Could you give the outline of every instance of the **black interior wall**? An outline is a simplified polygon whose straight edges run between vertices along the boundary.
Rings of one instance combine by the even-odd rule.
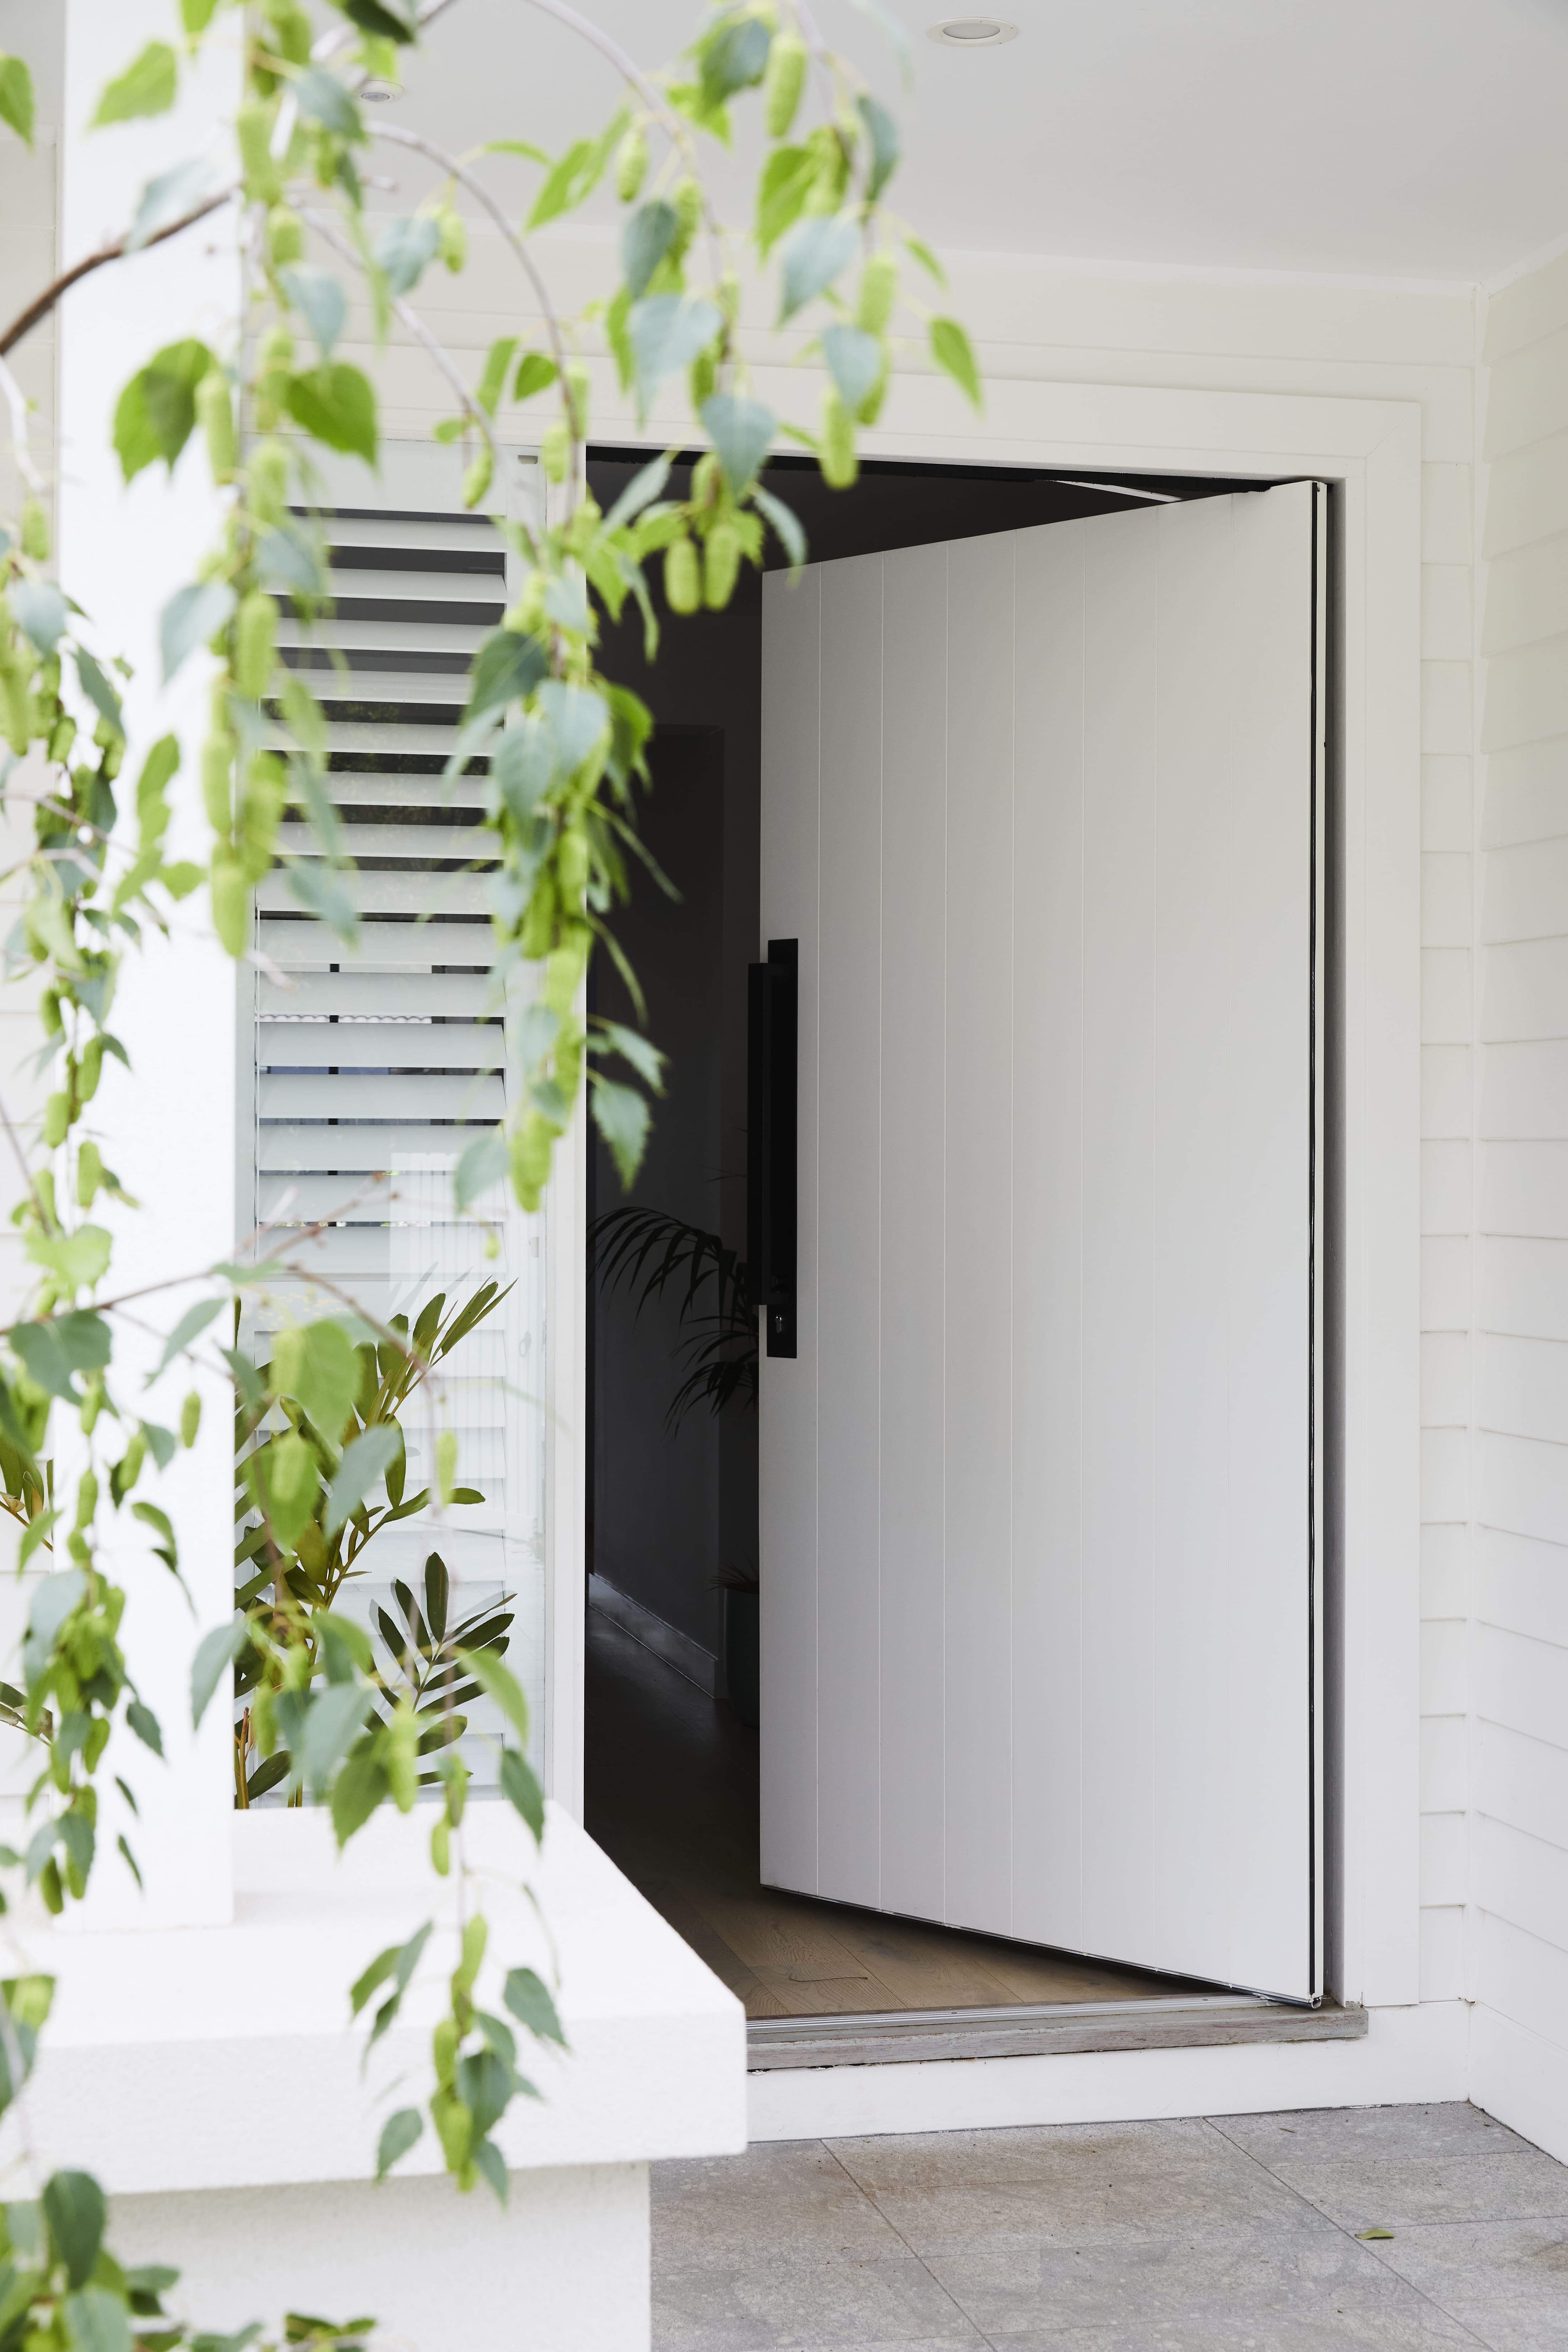
[[[670,1059],[647,1159],[629,1196],[600,1143],[591,1151],[589,1218],[628,1198],[721,1233],[728,1246],[745,1252],[745,982],[759,926],[761,600],[755,573],[729,610],[666,622],[656,664],[645,663],[640,614],[605,633],[601,667],[639,694],[655,712],[654,789],[642,804],[640,835],[682,897],[673,905],[645,873],[635,874],[632,901],[612,919],[647,994],[649,1034]],[[717,1654],[721,1567],[756,1568],[756,1415],[737,1407],[715,1421],[703,1409],[671,1437],[663,1418],[679,1375],[674,1355],[679,1334],[674,1304],[650,1307],[638,1318],[625,1287],[595,1306],[590,1565],[617,1588]],[[595,1009],[629,1021],[630,1003],[607,956],[595,958],[590,1000]],[[591,461],[589,484],[605,509],[645,458]]]

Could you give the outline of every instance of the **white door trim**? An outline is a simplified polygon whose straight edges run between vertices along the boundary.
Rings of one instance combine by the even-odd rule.
[[[1327,1299],[1331,1378],[1326,1420],[1339,1437],[1339,1475],[1325,1534],[1336,1642],[1329,1661],[1330,1985],[1344,1999],[1377,2007],[1419,1999],[1419,1156],[1420,409],[1412,402],[994,379],[983,425],[960,415],[951,387],[932,377],[908,377],[896,386],[900,428],[865,435],[864,455],[933,462],[1270,477],[1318,476],[1335,484],[1339,589],[1339,971],[1329,977],[1330,1005],[1341,1004],[1338,1104],[1329,1107],[1331,1198],[1337,1110],[1340,1265]],[[563,1445],[558,1473],[576,1479],[571,1500],[558,1489],[552,1511],[552,1665],[577,1684],[551,1693],[552,1754],[563,1802],[581,1788],[581,1664],[565,1627],[582,1602],[582,1452]],[[563,1271],[552,1298],[552,1419],[582,1430],[581,1336],[566,1353],[569,1299],[583,1300]],[[605,362],[595,368],[596,440],[665,447],[681,431],[677,415],[637,426]],[[754,370],[758,395],[791,412],[801,405],[798,372]]]

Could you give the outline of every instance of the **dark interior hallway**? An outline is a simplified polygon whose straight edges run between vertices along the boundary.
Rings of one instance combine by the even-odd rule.
[[[759,1882],[757,1738],[725,1701],[715,1701],[595,1610],[588,1611],[586,1650],[586,1827],[616,1864],[758,2019],[956,2010],[1213,1993],[1213,1987],[767,1889]]]

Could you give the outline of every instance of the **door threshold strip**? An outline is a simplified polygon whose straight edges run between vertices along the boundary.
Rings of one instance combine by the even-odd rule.
[[[1365,2009],[1326,2002],[1315,2009],[1254,1994],[1224,1994],[978,2009],[756,2020],[748,2024],[749,2071],[999,2057],[1362,2038],[1368,2030]]]

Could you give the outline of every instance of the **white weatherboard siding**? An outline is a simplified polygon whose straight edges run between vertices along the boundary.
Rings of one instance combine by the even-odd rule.
[[[1474,1723],[1469,1821],[1476,2097],[1561,2156],[1568,2155],[1568,259],[1527,276],[1493,300],[1488,328],[1484,750],[1487,782],[1481,827],[1479,1204],[1476,1267],[1475,1475],[1469,1696]]]
[[[850,1902],[1304,1998],[1321,1986],[1314,1944],[1310,1534],[1316,490],[1305,484],[829,563],[763,588],[763,931],[800,940],[800,1356],[763,1365],[763,1871],[767,1881]]]

